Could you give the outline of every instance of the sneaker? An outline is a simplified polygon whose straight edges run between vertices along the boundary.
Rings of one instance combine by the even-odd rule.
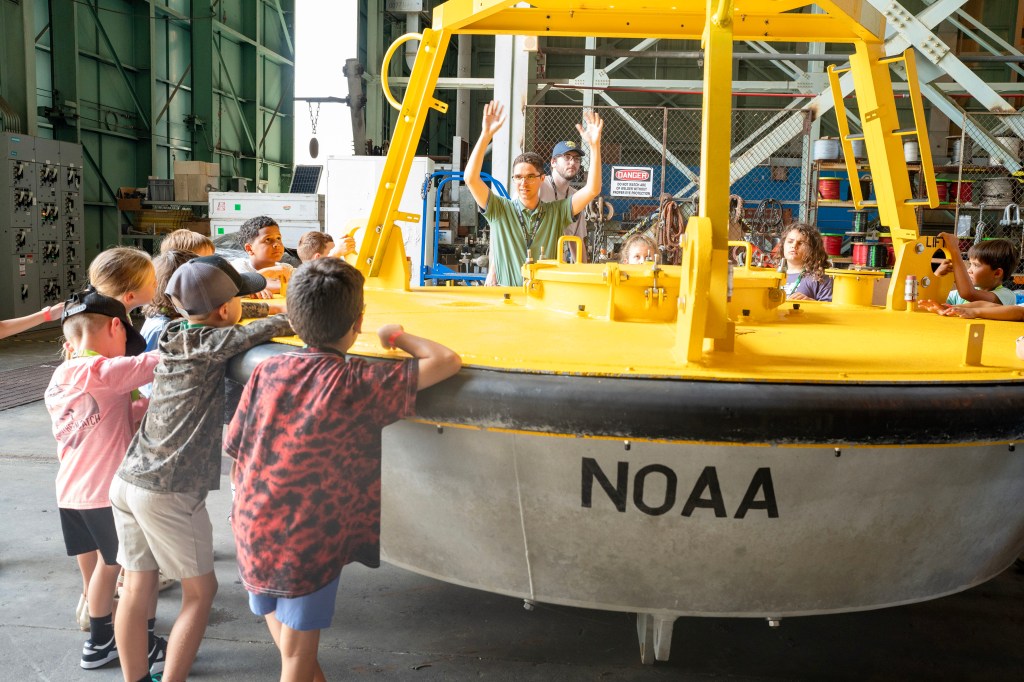
[[[161,572],[157,575],[159,576],[158,587],[158,591],[161,592],[166,590],[176,585],[178,581],[176,579],[167,577]]]
[[[80,664],[83,669],[96,669],[118,659],[119,655],[116,646],[115,639],[113,635],[107,644],[99,645],[94,644],[91,639],[86,641],[84,645]]]
[[[89,631],[90,627],[88,603],[84,594],[80,596],[76,610],[76,621],[82,631]]]
[[[158,673],[154,674],[151,674],[150,678],[151,682],[162,682],[162,673]]]
[[[162,637],[154,636],[153,646],[149,652],[148,660],[149,662],[149,671],[151,675],[161,675],[164,668],[166,657],[167,640]]]

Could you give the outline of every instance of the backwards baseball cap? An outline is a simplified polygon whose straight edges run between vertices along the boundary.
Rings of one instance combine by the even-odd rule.
[[[146,350],[146,342],[144,338],[133,326],[128,316],[126,308],[121,301],[101,294],[91,287],[79,292],[73,293],[66,301],[61,320],[62,325],[67,320],[76,315],[87,313],[97,314],[119,319],[126,332],[126,355],[138,355]]]
[[[165,293],[173,298],[177,306],[184,310],[188,315],[204,315],[219,307],[234,297],[254,294],[266,288],[267,282],[263,275],[253,272],[239,273],[222,256],[212,255],[193,259],[178,267],[168,282]]]
[[[552,152],[552,158],[558,157],[567,153],[574,153],[581,156],[584,155],[576,143],[572,141],[560,141],[555,146]]]

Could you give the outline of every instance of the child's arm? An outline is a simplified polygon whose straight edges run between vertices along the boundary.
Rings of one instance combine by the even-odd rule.
[[[332,257],[342,258],[356,251],[356,245],[354,237],[347,234],[341,237],[340,237],[335,247],[328,255]]]
[[[408,353],[419,360],[417,390],[422,390],[456,374],[461,367],[461,357],[450,349],[436,342],[404,332],[402,325],[390,324],[382,327],[377,331],[382,345],[386,348],[398,348]]]
[[[35,313],[23,317],[6,320],[0,320],[0,338],[5,338],[12,335],[20,333],[45,322],[55,320],[60,321],[64,303],[62,302],[55,305],[46,307]]]
[[[997,295],[990,291],[986,291],[976,288],[960,255],[958,238],[949,233],[940,233],[939,237],[944,241],[947,249],[957,255],[951,259],[956,288],[960,296],[967,301],[988,301],[996,303],[1000,303]]]
[[[1024,307],[1013,305],[994,305],[985,307],[969,306],[949,306],[942,314],[949,316],[954,316],[966,319],[979,319],[1009,321],[1024,321]]]
[[[233,325],[229,327],[210,327],[202,329],[202,352],[207,353],[217,360],[225,362],[234,356],[278,336],[289,336],[294,334],[285,315],[274,315],[243,325]]]
[[[270,315],[287,312],[286,302],[282,300],[258,301],[242,300],[242,319],[255,319],[268,317]]]
[[[135,356],[123,356],[104,359],[95,366],[101,380],[114,392],[126,394],[153,381],[154,371],[159,363],[160,356],[156,350]]]
[[[463,180],[480,209],[486,209],[490,194],[490,190],[480,175],[487,146],[493,137],[501,128],[505,121],[503,106],[495,100],[491,100],[485,107],[483,115],[481,134],[466,164]]]

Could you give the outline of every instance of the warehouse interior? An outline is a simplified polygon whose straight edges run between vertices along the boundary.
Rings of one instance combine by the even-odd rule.
[[[88,263],[106,248],[128,244],[156,254],[163,236],[183,227],[218,239],[230,235],[240,220],[288,203],[298,207],[285,239],[311,228],[339,235],[370,210],[401,113],[389,100],[407,92],[418,42],[407,37],[429,28],[439,0],[356,0],[352,12],[359,36],[355,50],[319,67],[348,90],[316,96],[295,92],[296,16],[317,10],[306,0],[0,0],[0,25],[6,38],[0,75],[2,125],[0,181],[0,320],[32,315],[86,286]],[[636,660],[633,623],[606,612],[537,605],[412,576],[392,566],[376,572],[357,570],[349,607],[371,625],[369,634],[346,622],[351,645],[330,645],[326,658],[336,670],[388,679],[494,676],[503,679],[651,679],[662,676],[780,679],[929,677],[1016,679],[1024,659],[1009,650],[1020,635],[1024,577],[1019,566],[963,594],[909,607],[802,621],[789,631],[720,618],[676,628],[674,660],[642,668]],[[650,171],[646,194],[604,195],[587,210],[589,260],[612,259],[628,235],[658,233],[668,211],[682,223],[699,213],[704,50],[699,41],[498,35],[458,34],[448,48],[434,95],[448,110],[427,117],[403,195],[402,241],[412,262],[410,286],[481,284],[486,274],[490,229],[460,180],[489,99],[509,102],[509,122],[495,137],[483,168],[500,186],[512,188],[512,159],[530,149],[547,159],[558,141],[573,138],[584,111],[595,109],[604,119],[603,170],[608,188],[614,166]],[[833,97],[833,82],[852,90],[843,69],[853,48],[835,44],[742,41],[733,55],[730,217],[756,266],[778,267],[783,227],[804,220],[820,229],[833,266],[891,274],[895,256],[876,207],[870,166],[862,146],[840,139],[861,130],[856,100]],[[994,237],[1024,249],[1024,4],[1016,0],[863,0],[887,18],[886,53],[914,50],[927,124],[928,150],[909,138],[903,149],[915,197],[927,197],[925,162],[935,177],[939,203],[915,209],[923,235],[954,233],[965,248]],[[0,410],[7,450],[0,448],[0,467],[25,486],[48,490],[44,458],[53,456],[38,377],[4,375],[51,362],[58,351],[59,323],[51,320],[0,344],[0,388],[39,396]],[[216,658],[199,661],[200,679],[238,679],[235,665],[266,664],[265,679],[273,678],[274,650],[262,627],[252,636],[246,608],[233,603],[214,624]],[[303,123],[314,115],[350,119],[353,148],[325,155]],[[29,616],[20,617],[5,648],[46,647],[46,638],[75,643],[78,632],[47,630]],[[60,546],[49,519],[37,513],[18,537],[40,554]],[[901,121],[914,121],[906,69],[895,64],[896,101]],[[43,564],[17,550],[16,585],[30,585]],[[397,611],[376,620],[366,607],[383,592]],[[14,582],[8,582],[0,602],[30,610]],[[504,649],[490,641],[477,621],[490,620],[509,645]],[[34,499],[22,491],[6,498],[27,516]],[[1024,300],[1024,264],[1005,283]],[[211,506],[226,515],[231,500],[222,493]],[[27,659],[13,668],[19,675],[39,668]],[[223,590],[235,579],[219,562]],[[603,642],[596,659],[586,639]],[[906,651],[895,644],[910,629]],[[296,161],[307,146],[312,160]]]
[[[152,250],[163,233],[180,226],[207,231],[209,192],[289,193],[295,169],[296,117],[343,117],[352,120],[354,157],[384,155],[398,115],[382,91],[382,74],[399,99],[407,84],[418,41],[409,39],[383,64],[392,42],[430,26],[431,0],[361,0],[356,6],[358,42],[354,53],[321,66],[350,92],[294,100],[295,2],[199,3],[168,2],[10,2],[3,7],[2,21],[7,41],[0,86],[5,131],[31,142],[39,172],[5,168],[6,182],[23,192],[4,199],[3,281],[32,282],[19,304],[5,303],[4,316],[26,314],[82,285],[83,269],[101,249],[123,242]],[[480,112],[488,99],[521,102],[494,145],[484,170],[508,187],[510,159],[525,149],[546,154],[557,140],[572,136],[583,109],[594,107],[606,117],[605,166],[645,167],[654,173],[650,197],[607,197],[589,213],[592,256],[603,247],[611,255],[623,234],[647,228],[670,196],[683,222],[697,210],[702,60],[698,41],[464,35],[452,41],[438,81],[437,96],[450,111],[429,117],[416,154],[421,161],[405,192],[415,213],[424,189],[437,207],[401,229],[414,264],[413,284],[481,279],[488,232],[456,182],[444,182],[445,174],[460,171],[478,131]],[[1020,188],[1012,179],[1021,172],[1022,29],[1024,9],[1013,0],[869,2],[906,18],[890,24],[887,49],[891,54],[912,45],[916,50],[940,206],[918,209],[922,233],[953,231],[966,238],[1010,237],[1021,248]],[[763,264],[772,264],[772,241],[783,223],[807,220],[832,237],[835,265],[887,265],[884,248],[855,248],[847,232],[886,233],[875,212],[855,204],[848,171],[843,162],[826,70],[847,60],[843,45],[746,41],[735,53],[732,186],[737,218]],[[321,218],[337,229],[359,215],[375,192],[372,160],[340,161],[332,181],[329,159],[318,159],[327,167],[319,192],[327,196]],[[871,180],[860,144],[856,184],[871,196]],[[845,116],[854,135],[858,131],[856,103],[848,99]],[[908,164],[920,170],[921,152],[908,140]],[[896,94],[902,117],[910,113],[905,88]],[[924,193],[922,173],[911,173],[916,192]]]

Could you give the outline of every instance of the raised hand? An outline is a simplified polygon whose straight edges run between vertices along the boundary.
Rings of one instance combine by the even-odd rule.
[[[497,100],[492,100],[485,105],[482,121],[482,134],[492,137],[501,129],[505,122],[506,118],[503,106]]]
[[[586,123],[586,129],[580,124],[575,125],[580,134],[582,141],[592,148],[600,143],[603,126],[603,121],[599,115],[594,111],[586,111],[583,116]]]

